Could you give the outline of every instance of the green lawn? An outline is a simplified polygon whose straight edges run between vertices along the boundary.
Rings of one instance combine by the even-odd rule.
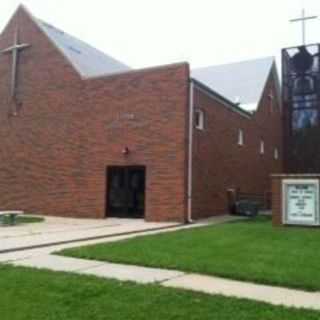
[[[304,289],[312,291],[320,290],[320,230],[303,228],[273,228],[269,219],[259,217],[255,220],[238,222],[179,231],[163,234],[139,237],[119,242],[96,245],[65,250],[60,254],[77,257],[107,261],[180,270],[254,282]]]
[[[33,223],[37,223],[45,221],[43,220],[45,219],[40,217],[24,216],[18,216],[16,219],[16,225],[22,224]],[[0,223],[2,223],[4,225],[10,225],[11,223],[10,218],[6,216],[1,218]]]
[[[177,320],[181,319],[196,320],[208,319],[213,320],[273,320],[277,319],[286,320],[315,320],[320,318],[320,312],[285,308],[251,301],[219,296],[211,296],[203,294],[151,285],[140,285],[131,283],[100,279],[94,277],[24,268],[16,268],[8,266],[0,265],[0,320],[100,320],[104,319],[127,320],[151,319],[155,320],[172,319]]]

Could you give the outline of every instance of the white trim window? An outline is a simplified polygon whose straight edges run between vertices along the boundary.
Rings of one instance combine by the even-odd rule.
[[[274,159],[277,160],[279,159],[279,153],[278,148],[275,148],[274,151]]]
[[[262,156],[265,152],[265,145],[264,140],[260,140],[260,153]]]
[[[244,144],[244,131],[241,129],[239,129],[238,132],[238,144],[239,146],[243,146]]]
[[[195,112],[195,128],[199,130],[204,130],[205,115],[203,111],[199,109],[196,109]]]

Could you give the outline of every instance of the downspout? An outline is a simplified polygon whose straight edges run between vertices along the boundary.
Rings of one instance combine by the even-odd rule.
[[[189,89],[189,134],[188,163],[188,198],[187,219],[187,223],[191,223],[193,222],[192,217],[192,167],[193,147],[193,130],[194,124],[193,126],[194,119],[193,121],[194,115],[194,84],[191,78]]]

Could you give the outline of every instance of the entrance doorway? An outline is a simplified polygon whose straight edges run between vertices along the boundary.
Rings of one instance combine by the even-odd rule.
[[[145,205],[145,167],[141,166],[113,166],[107,168],[107,216],[138,218],[144,217]]]

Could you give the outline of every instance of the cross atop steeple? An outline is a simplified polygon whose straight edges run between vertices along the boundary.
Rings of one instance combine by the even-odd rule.
[[[15,99],[16,97],[17,76],[18,60],[20,51],[21,51],[26,48],[30,47],[30,44],[24,44],[26,43],[19,44],[19,29],[17,29],[14,36],[14,41],[13,45],[7,48],[0,51],[0,54],[12,54],[12,67],[11,74],[12,72],[11,79],[11,95],[12,99]]]
[[[302,24],[302,42],[304,46],[306,43],[306,21],[309,20],[317,19],[319,17],[317,16],[309,16],[307,17],[305,13],[305,9],[302,9],[302,16],[303,17],[290,20],[290,22],[294,23],[297,22],[301,22]]]

